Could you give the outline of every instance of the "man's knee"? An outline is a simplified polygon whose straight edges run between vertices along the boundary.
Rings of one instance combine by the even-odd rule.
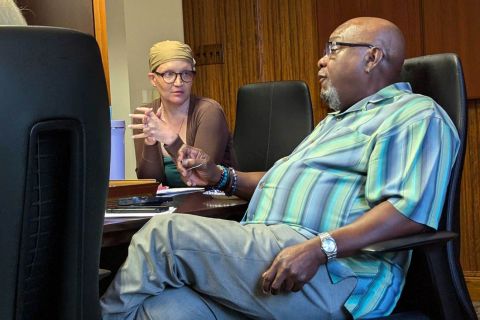
[[[132,239],[132,245],[137,246],[142,246],[147,244],[150,246],[155,245],[160,247],[169,246],[174,244],[178,248],[185,246],[189,248],[193,244],[197,244],[211,238],[211,236],[217,234],[214,227],[217,220],[213,219],[185,214],[168,214],[153,217],[150,221],[145,224],[143,228],[134,235]]]
[[[136,232],[132,238],[132,244],[143,243],[146,241],[150,241],[153,238],[161,239],[162,238],[171,238],[171,234],[175,232],[176,226],[180,223],[185,219],[187,215],[179,214],[169,214],[163,215],[156,216],[151,219],[137,232]]]

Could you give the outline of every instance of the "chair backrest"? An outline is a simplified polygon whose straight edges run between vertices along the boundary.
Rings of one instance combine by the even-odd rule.
[[[438,230],[460,233],[460,218],[459,201],[460,185],[464,159],[467,127],[466,95],[462,67],[459,58],[452,53],[428,55],[405,60],[401,79],[411,84],[413,92],[423,94],[431,97],[447,112],[457,129],[460,139],[460,149],[452,171],[440,224]],[[398,307],[415,308],[420,309],[435,319],[476,319],[473,307],[465,283],[462,270],[459,261],[460,252],[459,247],[459,238],[449,242],[446,246],[439,249],[422,248],[414,250],[411,266],[407,278],[406,286]],[[425,292],[418,292],[423,288]]]
[[[107,90],[98,47],[93,37],[72,30],[47,27],[14,27],[0,26],[0,118],[2,123],[0,169],[0,220],[0,253],[0,272],[2,279],[0,294],[0,319],[96,319],[100,317],[98,299],[98,271],[101,239],[108,184],[110,144],[110,128]]]
[[[267,171],[276,160],[289,154],[313,129],[313,119],[310,93],[307,84],[302,81],[278,81],[249,84],[238,89],[236,120],[234,135],[234,146],[240,170],[245,171]]]

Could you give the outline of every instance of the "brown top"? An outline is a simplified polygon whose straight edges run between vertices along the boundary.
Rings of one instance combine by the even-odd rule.
[[[203,150],[213,159],[215,163],[235,167],[237,164],[235,155],[233,149],[232,137],[228,129],[225,115],[223,110],[219,103],[214,100],[207,98],[192,96],[190,98],[190,102],[187,119],[186,138],[187,144]],[[143,139],[135,139],[136,168],[137,178],[142,179],[153,178],[160,182],[165,182],[165,177],[163,156],[160,143],[151,146],[145,144]],[[179,138],[171,145],[176,145],[177,148],[166,147],[167,152],[171,154],[174,159],[176,156],[176,151],[184,142]],[[156,112],[161,104],[160,98],[145,106]],[[141,123],[137,119],[134,123]],[[135,133],[141,133],[138,129]]]

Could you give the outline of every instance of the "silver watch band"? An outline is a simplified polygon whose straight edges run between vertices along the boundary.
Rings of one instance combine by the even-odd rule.
[[[332,236],[327,232],[323,232],[325,233],[320,233],[319,236],[321,240],[321,247],[322,251],[326,254],[327,258],[327,261],[329,261],[336,258],[337,254],[337,248],[336,243]]]

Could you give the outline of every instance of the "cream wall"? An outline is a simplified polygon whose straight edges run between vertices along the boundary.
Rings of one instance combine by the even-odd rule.
[[[184,40],[182,7],[182,0],[106,0],[106,5],[110,83],[112,111],[112,119],[119,120],[125,120],[128,126],[130,122],[128,114],[133,112],[136,107],[151,101],[155,94],[147,77],[148,67],[148,53],[151,46],[158,41],[167,40]],[[136,179],[135,170],[135,158],[131,130],[127,128],[125,134],[125,179]]]

